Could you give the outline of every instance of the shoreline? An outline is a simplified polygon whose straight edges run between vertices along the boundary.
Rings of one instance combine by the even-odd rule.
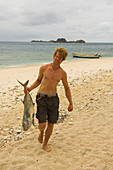
[[[44,64],[30,64],[32,65],[28,64],[30,65],[24,65],[12,66],[4,67],[0,67],[0,70],[5,69],[12,69],[15,68],[13,69],[18,68],[31,67],[36,66],[40,66]]]
[[[39,66],[49,63],[53,62],[51,60],[50,62],[46,62],[38,64],[30,64],[22,65],[12,66],[8,66],[0,67],[0,70],[5,69],[10,69],[17,68],[30,67],[35,66]],[[104,57],[106,58],[92,59],[84,59],[76,60],[72,61],[74,60],[66,61],[68,60],[64,61],[63,65],[64,63],[77,62],[84,62],[96,60],[105,60],[109,59],[107,60],[111,59],[112,61],[113,57]]]
[[[113,59],[94,59],[92,60],[63,62],[61,66],[68,74],[68,80],[72,95],[74,107],[73,111],[69,113],[67,110],[68,102],[65,96],[65,92],[62,83],[59,83],[58,88],[57,88],[60,100],[60,116],[59,123],[55,124],[54,130],[49,142],[49,147],[53,148],[51,153],[46,153],[38,142],[38,135],[39,133],[37,120],[35,117],[35,127],[32,126],[27,132],[24,132],[22,128],[23,106],[22,101],[24,97],[23,88],[17,81],[17,79],[23,82],[29,79],[31,85],[38,75],[39,66],[36,65],[16,68],[0,69],[0,139],[0,168],[3,169],[30,169],[37,170],[37,166],[40,170],[49,169],[69,169],[67,170],[78,169],[82,170],[87,169],[113,169],[113,132],[112,134],[113,126]],[[31,92],[34,103],[38,88]],[[36,104],[35,106],[35,114],[36,112]]]

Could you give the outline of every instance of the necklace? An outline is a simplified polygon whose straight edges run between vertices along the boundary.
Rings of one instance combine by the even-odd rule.
[[[61,67],[59,66],[58,68],[54,68],[51,62],[51,65],[54,71],[55,71]]]

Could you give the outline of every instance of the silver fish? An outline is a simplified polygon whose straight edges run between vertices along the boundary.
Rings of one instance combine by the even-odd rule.
[[[23,128],[26,132],[27,131],[33,123],[34,126],[34,104],[31,96],[28,90],[27,89],[27,94],[25,94],[23,103],[24,105],[24,113],[22,123]],[[27,85],[29,81],[28,79],[24,84],[22,83],[18,80],[17,80],[24,88],[25,90]]]

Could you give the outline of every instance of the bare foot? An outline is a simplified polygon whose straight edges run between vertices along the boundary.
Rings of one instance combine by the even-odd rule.
[[[51,152],[51,149],[46,146],[48,145],[43,145],[43,149],[48,152]]]
[[[38,139],[39,143],[43,143],[43,133],[40,133]]]

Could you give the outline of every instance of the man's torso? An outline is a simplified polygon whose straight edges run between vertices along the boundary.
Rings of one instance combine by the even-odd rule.
[[[48,64],[44,66],[43,76],[41,81],[41,85],[39,89],[39,92],[43,93],[48,94],[56,93],[57,89],[56,88],[59,82],[62,78],[63,74],[63,69],[60,67],[56,70],[53,69],[51,65],[52,64]]]

